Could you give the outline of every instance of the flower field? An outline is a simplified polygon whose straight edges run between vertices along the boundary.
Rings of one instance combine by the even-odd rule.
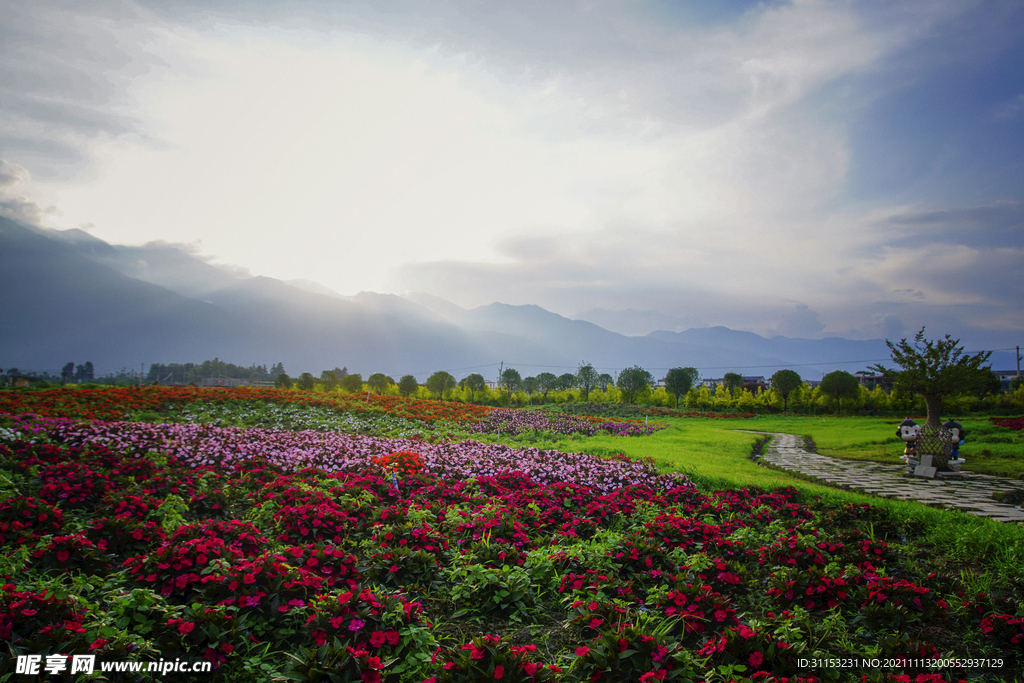
[[[993,579],[984,591],[965,591],[963,570],[913,546],[913,524],[879,508],[862,505],[827,506],[793,489],[700,491],[682,476],[661,474],[648,462],[462,440],[389,437],[310,428],[308,411],[291,415],[292,429],[219,425],[197,420],[159,423],[66,419],[55,403],[33,416],[0,418],[0,680],[34,680],[12,672],[15,655],[95,654],[101,660],[191,659],[212,662],[211,681],[789,681],[1012,681],[1024,673],[1024,587]],[[143,393],[138,403],[123,396],[102,409],[119,414],[168,411]],[[395,419],[444,414],[457,406],[423,407],[396,403]],[[494,420],[538,430],[529,416],[499,415]],[[171,672],[159,680],[200,680]],[[179,405],[196,404],[196,395],[185,395]],[[460,423],[485,423],[485,413]]]
[[[15,415],[29,413],[50,417],[64,417],[85,419],[118,420],[129,414],[143,412],[160,413],[171,407],[179,407],[198,402],[227,403],[263,402],[273,404],[315,406],[339,412],[363,413],[372,412],[384,413],[393,417],[425,422],[444,421],[465,422],[479,420],[493,408],[469,404],[422,400],[372,394],[349,395],[336,393],[299,392],[249,387],[221,388],[157,387],[108,387],[91,389],[65,388],[26,392],[0,392],[0,413]]]
[[[722,413],[690,411],[683,411],[657,406],[643,406],[615,403],[603,403],[589,402],[587,403],[570,403],[553,406],[552,410],[574,415],[613,417],[625,419],[642,419],[647,416],[670,417],[687,417],[720,418],[730,419],[735,418],[755,418],[755,413]]]
[[[662,428],[662,425],[646,425],[631,421],[610,421],[590,416],[580,417],[563,414],[556,414],[509,409],[494,409],[487,416],[476,422],[467,425],[466,430],[472,433],[520,434],[526,432],[550,432],[563,435],[579,434],[589,436],[601,433],[624,436],[638,436],[649,435]]]
[[[1024,430],[1024,417],[1018,417],[1004,418],[995,417],[989,418],[990,422],[995,425],[1008,428],[1012,430]]]

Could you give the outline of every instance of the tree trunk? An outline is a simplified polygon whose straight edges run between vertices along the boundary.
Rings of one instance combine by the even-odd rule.
[[[924,397],[927,409],[927,420],[926,424],[937,428],[941,428],[942,398],[940,395],[934,395],[924,394]]]

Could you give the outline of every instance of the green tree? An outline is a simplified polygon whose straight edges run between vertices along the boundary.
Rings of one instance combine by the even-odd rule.
[[[442,397],[444,392],[450,389],[455,388],[456,382],[453,376],[449,373],[445,371],[437,371],[430,376],[427,381],[425,387],[430,391],[437,394],[438,398]]]
[[[633,403],[634,399],[653,384],[653,376],[647,371],[637,365],[623,370],[619,373],[616,384],[626,399],[628,403]]]
[[[340,379],[340,385],[343,390],[348,393],[357,393],[362,391],[363,383],[361,374],[357,373],[349,373]]]
[[[315,380],[312,374],[308,372],[305,372],[300,375],[296,385],[300,390],[310,390],[314,387]]]
[[[459,382],[459,386],[473,392],[482,391],[486,386],[486,381],[484,377],[477,373],[472,373],[464,378]]]
[[[991,354],[989,350],[970,356],[966,355],[958,339],[954,340],[948,334],[941,340],[926,340],[923,327],[915,336],[913,345],[905,338],[896,344],[886,339],[892,359],[903,370],[896,370],[879,364],[871,367],[873,371],[883,373],[895,388],[921,395],[924,399],[927,412],[927,426],[941,427],[942,400],[944,396],[962,393],[978,393],[986,384],[991,368],[986,364]]]
[[[838,370],[825,375],[819,387],[820,392],[838,401],[838,406],[841,411],[843,398],[852,398],[858,394],[860,386],[858,379],[850,373],[842,370]]]
[[[283,373],[278,374],[274,381],[275,387],[280,388],[284,388],[289,389],[293,386],[293,381],[287,374],[282,372]]]
[[[784,369],[778,371],[771,376],[771,388],[777,392],[783,399],[784,403],[784,411],[788,411],[788,399],[791,393],[802,385],[802,379],[798,373],[789,369]]]
[[[543,398],[545,401],[549,392],[556,389],[558,385],[558,379],[553,373],[547,372],[537,374],[536,379],[536,389],[542,393]]]
[[[614,384],[614,379],[609,373],[603,373],[598,377],[597,384],[603,391],[607,391],[607,387]]]
[[[522,379],[520,373],[513,368],[505,368],[499,379],[499,385],[503,388],[510,394],[518,390],[522,384]]]
[[[401,377],[398,383],[399,390],[404,396],[408,396],[417,391],[419,385],[414,376],[412,375],[406,375]]]
[[[576,388],[577,384],[576,374],[571,373],[564,373],[557,378],[557,389],[562,390],[570,390]]]
[[[724,374],[723,383],[726,388],[731,391],[742,389],[744,385],[744,381],[742,375],[732,372]]]
[[[325,370],[321,372],[320,381],[329,392],[333,390],[339,385],[339,379],[332,370]]]
[[[1002,390],[1002,383],[999,377],[994,371],[989,368],[985,379],[977,388],[977,392],[980,398],[987,394],[999,394]]]
[[[699,371],[692,367],[677,367],[669,370],[665,377],[666,390],[675,396],[677,409],[679,405],[679,396],[687,394],[699,378]]]
[[[73,362],[67,362],[63,367],[61,373],[62,382],[66,383],[71,382],[74,378],[75,370],[75,366]]]
[[[94,369],[91,361],[88,361],[83,364],[79,364],[75,370],[75,377],[78,382],[92,382],[94,378]]]
[[[576,382],[583,394],[583,401],[589,400],[589,394],[592,389],[596,388],[599,375],[591,364],[584,361],[579,365],[575,378]]]
[[[375,373],[370,375],[366,383],[373,392],[377,394],[383,394],[390,386],[395,384],[394,379],[382,373]]]
[[[536,377],[529,376],[522,379],[522,389],[527,395],[531,395],[537,392],[537,381]]]

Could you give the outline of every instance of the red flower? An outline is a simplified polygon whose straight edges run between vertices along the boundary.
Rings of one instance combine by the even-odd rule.
[[[585,646],[581,646],[575,650],[575,654],[579,657],[585,656],[590,652],[589,647]]]
[[[504,674],[504,667],[501,665],[497,665],[494,670],[494,679],[501,679]]]

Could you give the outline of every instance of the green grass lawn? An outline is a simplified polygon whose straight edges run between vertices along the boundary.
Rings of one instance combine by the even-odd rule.
[[[664,420],[674,430],[686,430],[694,434],[692,446],[703,452],[704,446],[713,445],[716,438],[726,439],[720,433],[735,430],[750,430],[789,433],[812,438],[819,454],[850,459],[897,463],[904,450],[903,442],[896,436],[896,428],[901,420],[897,418],[779,416],[759,416],[749,419],[668,418]],[[968,438],[959,455],[967,460],[964,470],[1024,480],[1024,431],[994,426],[985,418],[964,418],[958,420],[965,428]],[[924,423],[925,417],[916,417],[920,425]]]
[[[791,486],[831,504],[866,503],[877,507],[917,535],[921,547],[977,569],[968,571],[962,580],[985,582],[989,571],[1006,578],[1017,578],[1024,561],[1024,526],[1001,523],[955,511],[939,510],[913,501],[897,501],[829,487],[796,475],[755,464],[749,457],[759,436],[737,430],[792,433],[812,437],[820,453],[852,458],[898,462],[904,448],[895,435],[897,421],[892,418],[759,416],[752,419],[664,418],[668,428],[646,437],[595,436],[576,440],[565,437],[551,441],[543,439],[526,444],[502,437],[506,443],[589,452],[600,456],[620,452],[633,457],[652,458],[663,471],[682,471],[703,490],[754,486],[763,489]],[[964,447],[960,452],[977,471],[988,471],[1006,476],[1015,471],[1024,474],[1024,451],[1021,433],[995,427],[985,420],[960,420],[971,439],[972,448]],[[999,447],[1004,456],[978,455],[987,450],[994,454]],[[1004,461],[1006,465],[991,467],[992,463]],[[999,442],[1009,434],[1010,443]]]

